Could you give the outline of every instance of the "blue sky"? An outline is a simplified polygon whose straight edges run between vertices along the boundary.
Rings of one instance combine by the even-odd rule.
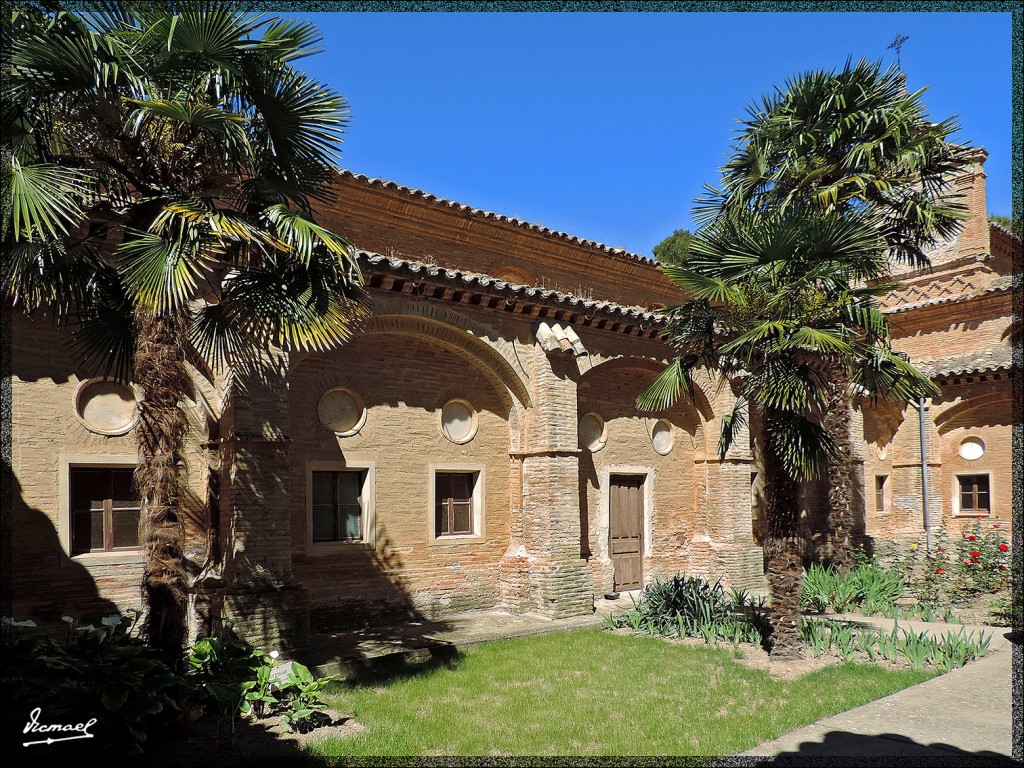
[[[690,226],[690,205],[705,183],[713,183],[746,105],[800,71],[840,68],[848,56],[891,62],[896,56],[886,48],[898,32],[909,37],[900,56],[911,89],[929,86],[923,98],[934,121],[958,114],[963,129],[957,138],[988,149],[988,206],[991,213],[1011,214],[1011,13],[340,13],[286,14],[314,19],[324,32],[326,52],[303,61],[304,68],[342,93],[351,103],[352,120],[342,149],[345,168],[645,254],[674,229]]]

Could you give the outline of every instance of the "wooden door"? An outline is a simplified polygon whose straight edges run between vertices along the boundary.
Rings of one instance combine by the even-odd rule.
[[[609,511],[610,553],[614,569],[614,590],[619,591],[638,589],[643,585],[642,563],[643,519],[644,496],[643,492],[644,476],[612,475],[610,479],[610,507]]]

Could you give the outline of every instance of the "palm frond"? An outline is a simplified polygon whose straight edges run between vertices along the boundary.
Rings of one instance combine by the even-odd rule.
[[[685,360],[681,357],[676,357],[669,364],[638,396],[636,400],[637,406],[642,411],[654,412],[663,410],[672,406],[684,396],[692,403],[693,395],[693,385],[690,379],[690,374],[692,370],[693,360]]]

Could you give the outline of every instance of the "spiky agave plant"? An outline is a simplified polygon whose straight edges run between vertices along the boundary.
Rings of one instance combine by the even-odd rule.
[[[271,344],[286,350],[326,350],[345,342],[367,309],[353,250],[344,238],[315,222],[313,201],[327,201],[348,107],[342,97],[296,68],[296,61],[319,50],[319,31],[311,24],[236,12],[227,2],[169,4],[125,3],[88,13],[24,4],[11,11],[9,96],[5,125],[13,145],[7,170],[12,198],[4,211],[4,290],[8,299],[28,313],[44,311],[61,321],[72,320],[74,347],[83,359],[141,387],[137,482],[141,497],[141,542],[146,555],[147,636],[175,666],[180,662],[185,629],[181,507],[186,483],[183,456],[188,422],[180,404],[195,396],[188,363],[201,370],[230,370],[250,364]]]

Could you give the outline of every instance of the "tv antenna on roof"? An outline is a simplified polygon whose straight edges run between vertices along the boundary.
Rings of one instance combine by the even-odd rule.
[[[894,39],[887,47],[886,49],[895,50],[897,57],[897,68],[901,71],[901,65],[900,56],[901,50],[905,42],[909,40],[909,36],[902,35],[897,33]]]

